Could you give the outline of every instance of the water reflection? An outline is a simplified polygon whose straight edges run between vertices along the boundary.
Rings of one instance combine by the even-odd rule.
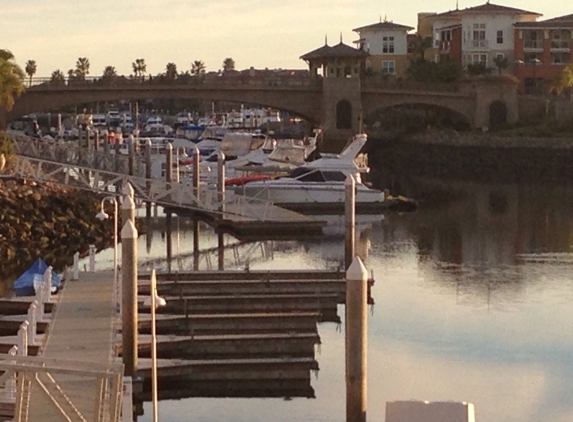
[[[571,250],[573,190],[566,187],[511,185],[492,185],[449,182],[454,200],[437,204],[424,203],[416,214],[390,215],[361,225],[359,237],[368,252],[367,266],[374,271],[376,282],[372,291],[376,305],[369,323],[369,382],[368,421],[383,421],[386,401],[414,399],[438,401],[448,400],[469,401],[475,404],[478,421],[564,421],[573,419],[573,403],[569,397],[573,387],[573,337],[571,328],[573,291],[573,254]],[[190,411],[201,421],[344,421],[344,337],[335,324],[321,324],[318,329],[323,343],[317,358],[321,368],[318,378],[310,380],[316,396],[314,400],[246,399],[213,399],[199,398],[161,402],[161,418],[165,421],[187,421]],[[320,241],[290,242],[279,241],[243,244],[237,248],[239,259],[229,246],[225,254],[226,268],[278,269],[336,267],[343,258],[343,225],[339,234],[333,229]],[[174,256],[174,268],[193,269],[193,223],[181,218],[179,228],[180,254]],[[141,246],[148,244],[148,252],[140,257],[165,268],[166,242],[159,234],[164,228],[158,219],[155,233],[140,238]],[[200,225],[200,249],[217,251],[217,235],[207,226]],[[217,267],[216,253],[200,255],[200,268]],[[225,243],[231,245],[240,241],[226,234]],[[103,260],[112,261],[112,252],[99,254]],[[149,421],[149,411],[140,420]]]

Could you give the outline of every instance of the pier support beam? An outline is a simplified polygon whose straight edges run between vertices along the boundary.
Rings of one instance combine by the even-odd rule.
[[[138,340],[137,321],[138,303],[137,298],[138,292],[137,285],[138,271],[137,267],[138,255],[137,244],[138,232],[131,220],[128,220],[121,231],[122,245],[122,338],[123,349],[122,357],[125,368],[125,375],[133,378],[136,374],[137,366]]]
[[[196,219],[194,219],[193,224],[193,267],[194,271],[198,271],[199,269],[199,260],[200,256],[199,243],[199,221]]]
[[[367,394],[367,305],[368,273],[359,257],[355,257],[347,271],[347,278],[345,316],[346,327],[345,334],[346,376],[346,422],[366,422]]]
[[[355,188],[355,181],[352,175],[349,174],[345,182],[345,262],[345,269],[349,268],[355,255],[355,201],[356,197]]]

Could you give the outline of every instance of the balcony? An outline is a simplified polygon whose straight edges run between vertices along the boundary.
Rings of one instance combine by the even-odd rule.
[[[524,50],[543,50],[543,41],[541,40],[524,40]]]
[[[554,50],[565,51],[570,51],[570,40],[552,40],[550,46],[550,48],[553,52]]]
[[[451,41],[441,41],[439,45],[439,52],[442,54],[448,54],[450,51],[451,45]]]
[[[487,48],[488,46],[488,40],[482,39],[475,39],[470,41],[473,48]]]

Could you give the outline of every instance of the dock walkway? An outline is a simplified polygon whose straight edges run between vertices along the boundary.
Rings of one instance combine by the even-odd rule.
[[[43,357],[105,364],[116,362],[113,341],[116,313],[113,308],[113,272],[80,273],[80,281],[68,281],[61,293],[61,297],[55,308],[48,334],[41,353]],[[97,396],[98,385],[93,378],[59,374],[56,379],[64,393],[84,416],[94,416],[94,401]],[[33,385],[31,392],[28,421],[59,422],[63,419],[61,414],[37,385]]]

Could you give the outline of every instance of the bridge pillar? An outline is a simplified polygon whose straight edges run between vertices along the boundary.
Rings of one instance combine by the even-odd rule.
[[[512,78],[501,76],[502,77],[476,78],[469,81],[475,91],[475,111],[473,125],[477,128],[485,128],[490,129],[492,123],[496,122],[513,124],[517,122],[519,118],[518,108],[517,91],[518,82]],[[503,110],[505,115],[499,116],[499,107]],[[499,122],[499,118],[504,121]]]
[[[345,146],[346,141],[361,130],[362,109],[361,90],[361,83],[360,78],[323,78],[322,118],[321,123],[326,149],[329,149],[328,145],[332,144]]]

